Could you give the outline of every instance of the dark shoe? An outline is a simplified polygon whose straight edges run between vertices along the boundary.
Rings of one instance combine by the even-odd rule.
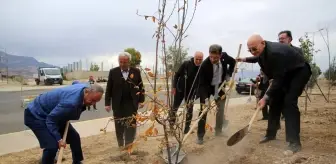
[[[71,164],[84,164],[80,161],[78,162],[74,162]]]
[[[289,151],[293,152],[294,153],[295,153],[301,150],[301,146],[302,147],[300,143],[295,143],[291,142],[288,146],[286,150]]]
[[[203,138],[198,137],[197,141],[196,142],[197,144],[202,145],[204,141],[203,142]]]
[[[269,119],[267,117],[263,117],[263,118],[258,121],[267,120]]]
[[[266,143],[272,140],[275,140],[275,137],[264,137],[259,143],[261,144]]]

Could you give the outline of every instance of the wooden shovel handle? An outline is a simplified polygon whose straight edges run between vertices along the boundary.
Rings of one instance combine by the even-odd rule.
[[[62,159],[63,155],[64,147],[61,147],[59,151],[58,157],[57,160],[57,164],[61,164],[62,163]],[[66,142],[67,135],[70,122],[68,121],[65,128],[62,140],[65,142]]]
[[[224,113],[227,113],[228,105],[231,93],[232,87],[231,89],[231,85],[228,91],[226,98],[227,96],[227,98],[224,110]],[[236,62],[235,65],[233,74],[230,81],[230,86],[232,82],[233,84],[234,82],[236,73],[237,65],[238,67],[238,62]],[[239,47],[237,57],[238,59],[240,56],[242,44],[240,44]]]

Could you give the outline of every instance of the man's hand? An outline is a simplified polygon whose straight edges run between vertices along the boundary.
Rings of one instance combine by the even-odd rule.
[[[172,92],[171,90],[172,95],[175,95],[176,93],[176,88],[172,88]]]
[[[111,106],[105,106],[105,110],[108,112],[112,111],[111,110]]]
[[[66,144],[63,140],[62,138],[60,141],[58,141],[59,150],[61,147],[66,148]]]
[[[260,76],[257,76],[256,79],[257,82],[260,81]]]
[[[266,104],[266,100],[267,99],[263,98],[259,100],[258,105],[259,109],[262,109]]]
[[[139,103],[139,108],[143,108],[144,107],[144,103]]]
[[[236,58],[236,61],[239,62],[245,62],[246,60],[246,58]]]

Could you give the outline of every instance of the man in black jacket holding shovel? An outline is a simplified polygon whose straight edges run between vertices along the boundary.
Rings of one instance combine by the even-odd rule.
[[[243,58],[238,58],[237,61],[242,62],[254,63],[258,62],[261,68],[268,78],[273,79],[273,82],[269,89],[265,94],[263,98],[258,102],[258,106],[262,108],[265,106],[267,100],[270,99],[271,110],[269,114],[268,127],[266,135],[262,141],[267,142],[275,139],[282,108],[284,110],[286,135],[286,141],[289,142],[287,151],[294,153],[301,150],[300,133],[300,112],[298,106],[298,99],[305,87],[312,73],[309,64],[305,62],[304,57],[299,52],[285,44],[273,42],[265,41],[263,39],[260,35],[253,35],[248,40],[247,46],[253,57]]]
[[[262,71],[263,70],[260,70],[260,74],[257,77],[255,81],[252,78],[251,81],[255,84],[257,84],[259,81],[259,85],[257,85],[259,90],[260,90],[260,93],[257,98],[259,99],[263,97],[264,96],[266,92],[268,87],[269,87],[269,81]],[[268,105],[266,105],[262,108],[262,112],[263,118],[260,120],[268,120]]]
[[[173,109],[170,113],[170,123],[171,127],[173,126],[176,120],[176,113],[183,100],[183,99],[188,102],[187,112],[186,117],[186,122],[184,131],[185,135],[189,131],[192,118],[193,114],[193,100],[197,98],[197,90],[199,82],[199,79],[197,73],[201,64],[203,60],[203,53],[198,51],[194,53],[194,57],[189,60],[185,61],[180,67],[178,71],[175,73],[173,81],[173,86],[172,93],[174,96]]]
[[[200,71],[200,84],[199,88],[200,98],[200,103],[203,104],[205,103],[205,99],[210,98],[211,95],[213,95],[215,100],[217,100],[218,108],[216,115],[216,123],[215,132],[216,136],[221,135],[224,119],[224,114],[225,100],[227,99],[220,100],[220,97],[225,94],[220,87],[223,82],[230,80],[230,75],[228,69],[227,71],[227,66],[232,64],[235,65],[235,61],[233,60],[234,63],[229,63],[229,60],[225,59],[229,57],[233,59],[232,57],[228,56],[222,55],[222,46],[214,44],[209,47],[209,57],[205,59],[201,66]],[[203,141],[203,138],[205,134],[205,129],[207,113],[201,119],[198,124],[198,129],[197,134],[198,138],[197,143],[202,145]],[[201,104],[201,111],[203,110]],[[231,74],[233,72],[233,68],[232,70]],[[222,87],[225,88],[225,85]],[[220,91],[218,95],[219,89]]]

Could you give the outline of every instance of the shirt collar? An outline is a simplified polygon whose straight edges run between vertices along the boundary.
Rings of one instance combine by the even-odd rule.
[[[129,72],[130,68],[127,69],[127,71],[125,71],[120,68],[120,69],[122,73],[125,72]]]

